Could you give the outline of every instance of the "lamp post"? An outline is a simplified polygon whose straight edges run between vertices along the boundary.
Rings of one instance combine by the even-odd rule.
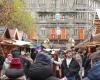
[[[58,45],[60,46],[59,40],[60,42],[60,36],[61,32],[59,23],[58,22],[61,18],[61,14],[57,13],[55,15],[56,23],[57,27],[56,25],[56,31],[58,39]]]
[[[58,38],[58,44],[60,48],[60,37],[61,33],[60,26],[57,26],[57,30],[56,30]]]
[[[38,45],[38,36],[39,36],[37,32],[36,41],[36,45]]]

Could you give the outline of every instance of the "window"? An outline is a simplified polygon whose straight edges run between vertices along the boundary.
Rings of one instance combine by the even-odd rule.
[[[78,36],[78,29],[76,27],[74,30],[74,36]]]
[[[45,4],[45,0],[38,0],[38,3],[41,4]]]
[[[41,37],[45,37],[46,35],[46,30],[43,26],[40,30],[40,35]]]
[[[62,4],[66,4],[66,0],[61,0],[62,2],[61,1]]]
[[[45,0],[38,0],[38,3],[40,8],[44,6],[45,2]]]
[[[55,4],[55,0],[51,0],[51,3],[54,4]]]
[[[71,38],[74,34],[74,30],[75,29],[71,28],[69,30],[69,35]]]
[[[45,0],[43,0],[43,2],[41,3],[45,4]]]

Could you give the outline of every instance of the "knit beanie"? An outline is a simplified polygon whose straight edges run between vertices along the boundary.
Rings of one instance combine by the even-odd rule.
[[[6,70],[5,75],[9,78],[13,80],[17,80],[16,79],[23,76],[24,75],[24,71],[20,58],[13,58],[11,61],[11,62],[8,69]]]
[[[13,58],[10,64],[9,68],[12,69],[10,68],[18,69],[22,69],[23,68],[22,63],[20,59],[21,58]]]
[[[36,58],[36,62],[42,61],[43,62],[49,63],[49,65],[51,61],[50,58],[46,55],[42,53],[38,54],[37,54]]]

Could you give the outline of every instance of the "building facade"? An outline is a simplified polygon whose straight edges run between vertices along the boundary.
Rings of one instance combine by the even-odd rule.
[[[100,7],[99,3],[100,4],[99,0],[95,1],[97,0],[23,0],[26,4],[27,10],[31,12],[36,12],[37,16],[38,14],[37,18],[38,22],[37,20],[37,34],[39,38],[39,40],[44,40],[48,38],[52,41],[53,40],[55,41],[59,39],[61,42],[64,41],[66,42],[70,37],[77,41],[81,41],[88,37],[91,32],[94,28],[95,27],[94,22],[96,14],[96,8],[98,8]],[[57,27],[59,27],[60,31],[60,38],[59,35],[57,33]]]

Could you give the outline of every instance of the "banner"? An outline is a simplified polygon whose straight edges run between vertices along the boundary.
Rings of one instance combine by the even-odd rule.
[[[79,28],[79,39],[82,40],[84,39],[84,28]]]
[[[57,38],[56,28],[51,28],[49,32],[48,38],[51,39],[57,39],[58,37]]]
[[[66,35],[67,31],[66,33],[66,28],[61,28],[61,40],[65,40],[66,39]]]

